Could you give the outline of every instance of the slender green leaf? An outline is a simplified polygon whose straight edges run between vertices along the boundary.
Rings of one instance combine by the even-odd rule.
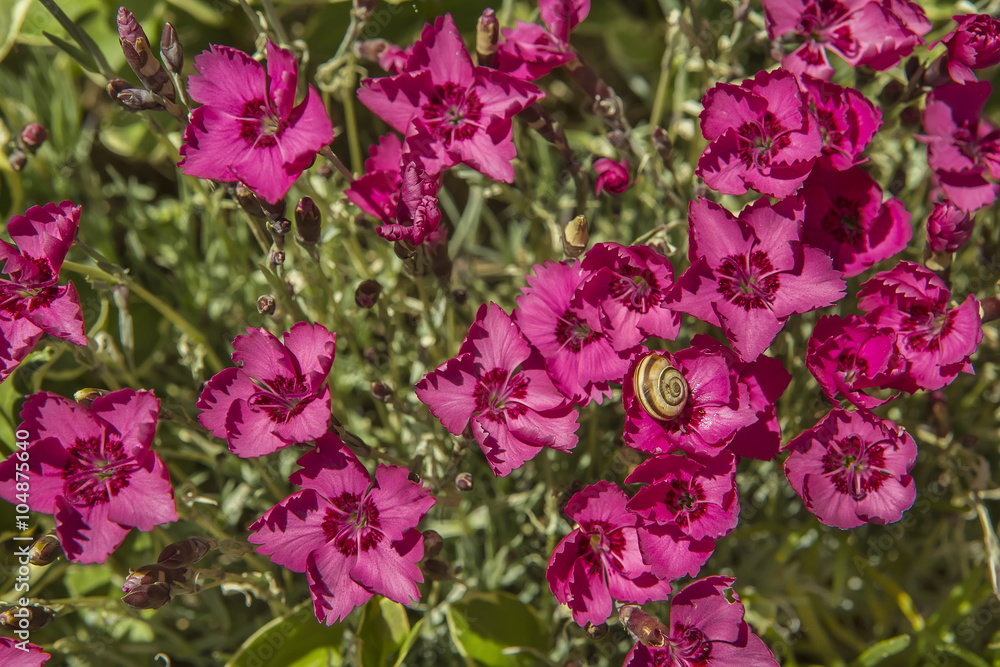
[[[885,659],[900,653],[909,647],[912,640],[911,636],[907,635],[901,635],[879,642],[869,648],[856,659],[854,663],[854,667],[871,667],[882,663]]]

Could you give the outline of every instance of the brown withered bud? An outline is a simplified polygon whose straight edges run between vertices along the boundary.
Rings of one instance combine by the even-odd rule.
[[[480,18],[477,25],[476,52],[478,64],[485,67],[492,67],[498,50],[499,30],[499,23],[493,9],[486,8]]]
[[[280,266],[284,264],[286,258],[286,254],[283,250],[275,249],[270,252],[269,257],[269,261],[270,265],[275,266]]]
[[[579,215],[565,225],[563,230],[562,241],[564,252],[568,257],[575,258],[581,255],[586,249],[589,242],[589,226],[585,216]]]
[[[372,382],[371,387],[373,397],[380,402],[387,403],[393,395],[392,389],[387,385],[385,383],[376,381],[377,382]]]
[[[454,482],[457,489],[464,492],[471,491],[474,486],[474,481],[472,475],[468,472],[461,472],[456,477]]]
[[[119,78],[115,78],[108,81],[106,89],[109,95],[112,99],[117,100],[118,94],[123,91],[132,88],[133,86],[129,81]]]
[[[369,279],[362,282],[357,288],[355,294],[355,303],[359,308],[368,309],[372,308],[377,303],[382,287],[379,282],[373,279]]]
[[[453,290],[451,294],[452,298],[456,304],[460,306],[465,304],[468,299],[468,293],[466,289],[462,288],[458,288]]]
[[[103,389],[93,388],[83,388],[74,393],[74,401],[86,407],[90,407],[94,399],[105,395],[109,392]]]
[[[588,638],[595,640],[601,639],[608,634],[608,627],[606,623],[602,623],[598,625],[588,622],[584,629],[584,631]]]
[[[273,315],[276,309],[276,301],[272,295],[262,295],[257,300],[257,309],[259,314],[264,315]]]
[[[56,560],[62,553],[61,545],[57,537],[53,535],[46,535],[32,544],[28,554],[30,564],[37,566],[45,566],[50,564]]]
[[[54,617],[53,612],[43,607],[31,605],[33,606],[13,607],[9,608],[0,614],[0,625],[11,630],[32,632],[43,628],[50,624]]]
[[[176,569],[190,565],[202,559],[207,553],[218,545],[216,540],[194,536],[181,541],[170,544],[162,550],[157,559],[157,564],[168,569]]]
[[[251,217],[258,220],[266,219],[266,216],[260,202],[251,190],[242,183],[237,183],[234,190],[234,194],[237,202],[241,209]]]
[[[173,84],[168,74],[164,71],[159,62],[153,55],[148,37],[132,13],[120,6],[117,16],[117,20],[121,46],[127,62],[133,71],[148,91],[155,93],[170,103],[176,102],[176,96]]]
[[[412,482],[417,484],[421,484],[421,480],[420,475],[413,471],[410,471],[408,474],[407,479]]]
[[[136,112],[146,110],[165,110],[166,108],[154,94],[147,90],[135,88],[128,88],[118,93],[116,100],[121,107],[130,112]]]
[[[441,560],[432,558],[424,560],[420,565],[421,569],[428,578],[435,581],[445,581],[452,578],[452,573],[450,565],[446,562]]]
[[[291,229],[291,221],[283,217],[268,221],[267,227],[276,243],[281,247],[284,238]]]
[[[121,598],[122,602],[131,607],[137,609],[158,609],[171,601],[170,594],[171,589],[170,585],[164,582],[138,586],[129,591],[126,595]]]
[[[313,200],[309,197],[303,197],[297,204],[294,211],[297,237],[299,242],[306,245],[312,245],[317,243],[320,237],[322,217],[319,209]]]
[[[27,155],[22,151],[18,149],[13,149],[8,157],[8,161],[12,169],[17,172],[21,171],[25,166],[27,162]]]
[[[38,123],[29,123],[22,128],[19,134],[18,143],[21,149],[30,154],[35,152],[45,141],[48,137],[48,133],[45,127]]]
[[[353,49],[354,53],[360,58],[369,62],[378,63],[381,56],[391,44],[386,40],[380,38],[376,39],[360,40],[354,44]]]
[[[258,203],[268,219],[273,220],[284,216],[286,211],[286,202],[283,198],[277,202],[272,204],[265,199],[259,198]]]
[[[662,160],[666,164],[670,164],[669,160],[671,155],[672,147],[672,143],[667,132],[661,127],[656,127],[652,134],[653,145]]]
[[[161,36],[160,47],[160,57],[167,69],[171,72],[179,75],[183,69],[184,57],[183,48],[178,39],[176,29],[168,22],[164,24]]]
[[[662,622],[642,610],[638,605],[623,605],[619,610],[619,618],[622,624],[635,639],[647,647],[663,647],[669,635],[669,630]]]
[[[422,532],[424,543],[423,541],[425,558],[434,558],[442,551],[443,545],[443,539],[440,534],[433,530],[426,530]]]

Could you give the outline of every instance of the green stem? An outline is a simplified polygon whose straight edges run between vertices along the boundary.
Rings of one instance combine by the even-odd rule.
[[[223,369],[224,365],[212,349],[205,335],[188,320],[158,297],[145,288],[124,276],[115,276],[99,268],[66,260],[62,266],[67,270],[114,285],[122,285],[128,288],[130,292],[136,295],[151,306],[196,343],[204,347],[206,358],[214,373]]]

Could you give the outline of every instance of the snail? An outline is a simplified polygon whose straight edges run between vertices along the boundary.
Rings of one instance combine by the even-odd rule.
[[[636,396],[641,406],[651,417],[661,420],[671,420],[677,417],[684,409],[688,396],[688,386],[681,372],[672,365],[665,355],[654,352],[642,358],[636,366],[633,377]]]

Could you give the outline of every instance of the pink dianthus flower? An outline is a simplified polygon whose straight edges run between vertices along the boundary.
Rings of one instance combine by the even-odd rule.
[[[317,619],[329,625],[341,621],[355,608],[377,594],[403,604],[410,604],[421,596],[416,584],[424,581],[417,563],[423,558],[423,536],[416,526],[436,500],[419,484],[408,479],[408,469],[398,466],[378,465],[373,481],[365,468],[335,435],[327,433],[316,441],[316,448],[297,460],[302,468],[288,479],[304,489],[284,499],[251,525],[248,541],[258,545],[257,552],[270,556],[272,561],[293,571],[306,573]]]
[[[975,214],[963,211],[948,201],[936,203],[927,220],[926,230],[927,234],[927,247],[933,252],[944,252],[953,253],[960,249],[971,239],[975,226]]]
[[[882,111],[856,89],[835,84],[804,74],[799,77],[799,83],[808,105],[820,126],[823,144],[823,156],[819,163],[837,170],[844,170],[866,161],[861,155],[882,124]]]
[[[52,656],[44,652],[41,646],[6,637],[0,637],[0,663],[7,667],[40,667],[50,660]]]
[[[809,339],[806,360],[806,365],[829,400],[836,404],[838,393],[857,407],[870,409],[882,404],[894,397],[880,398],[866,393],[863,389],[882,386],[898,367],[897,352],[895,345],[896,334],[892,329],[878,327],[855,314],[846,317],[828,316],[820,318],[816,324]]]
[[[595,185],[595,196],[599,196],[602,190],[614,195],[623,194],[628,188],[630,184],[629,166],[627,160],[615,161],[609,158],[599,158],[593,162],[593,169],[597,174]]]
[[[947,48],[947,65],[950,76],[955,82],[963,84],[977,81],[972,70],[990,67],[1000,63],[1000,19],[990,15],[966,14],[952,17],[958,23],[957,27],[938,42],[930,45],[931,49],[939,43],[945,44]]]
[[[319,93],[310,84],[305,100],[294,105],[298,76],[297,64],[293,54],[267,41],[267,69],[245,53],[230,47],[214,45],[195,58],[195,68],[199,74],[189,78],[188,91],[192,99],[203,105],[192,111],[180,153],[183,157],[178,166],[189,175],[226,182],[242,181],[254,193],[272,203],[281,200],[301,173],[310,165],[319,151],[333,140],[333,128]]]

